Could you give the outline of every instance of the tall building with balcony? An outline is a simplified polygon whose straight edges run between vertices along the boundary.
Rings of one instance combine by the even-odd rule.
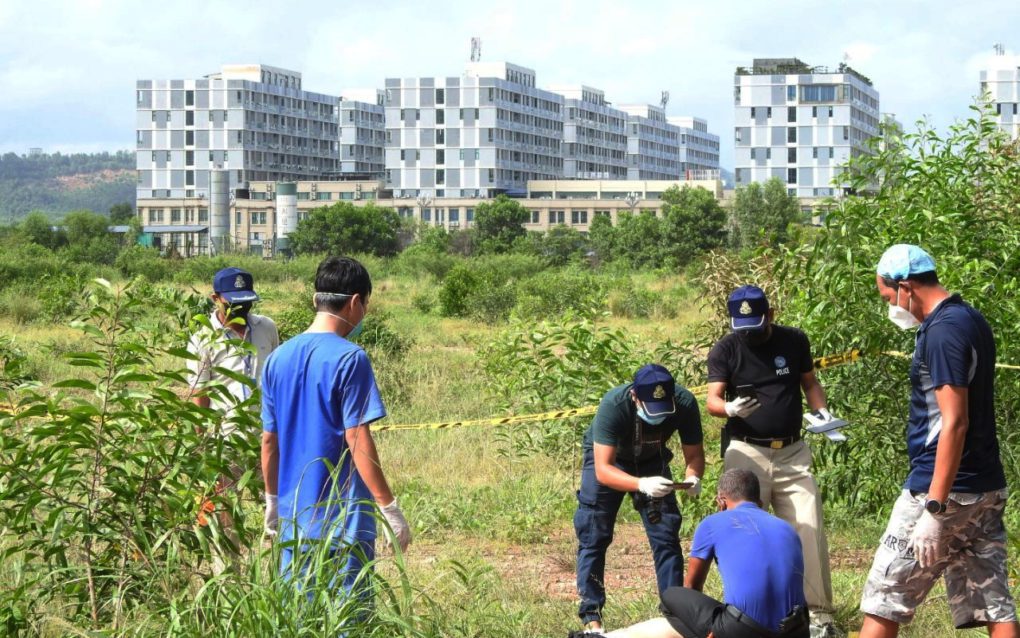
[[[346,177],[357,177],[363,179],[382,179],[385,171],[385,140],[386,130],[384,100],[384,92],[377,89],[354,89],[344,91],[340,98],[340,175]]]
[[[606,100],[603,91],[582,85],[562,87],[549,87],[551,91],[564,96],[563,129],[563,177],[569,179],[601,179],[612,180],[627,179],[627,113],[612,107]]]
[[[703,179],[708,175],[717,176],[719,169],[719,136],[709,132],[707,120],[690,116],[669,116],[666,121],[680,129],[679,157],[681,177],[685,179]]]
[[[645,104],[643,105],[622,105],[618,108],[627,114],[627,179],[636,180],[676,180],[681,178],[680,163],[680,129],[667,121],[664,109],[658,106]]]
[[[1007,55],[1001,45],[997,45],[995,55],[986,69],[980,72],[980,84],[981,94],[987,97],[995,111],[995,116],[1000,128],[1014,139],[1020,138],[1020,55]]]
[[[842,194],[844,186],[834,181],[847,161],[868,151],[867,142],[879,134],[879,94],[869,79],[845,64],[840,64],[835,70],[810,66],[796,58],[755,58],[751,67],[738,67],[734,79],[735,128],[735,175],[737,187],[778,177],[786,185],[789,192],[801,198],[827,197]]]
[[[525,193],[528,180],[557,178],[563,174],[563,96],[536,87],[534,71],[514,64],[472,62],[460,77],[389,78],[385,80],[386,143],[385,180],[397,198],[413,198],[418,196],[451,197],[491,197],[501,193],[520,194]]]
[[[316,179],[339,170],[338,97],[303,90],[300,73],[266,65],[225,65],[220,71],[198,79],[176,80],[140,80],[136,82],[136,151],[138,176],[137,199],[209,197],[211,169],[228,169],[231,189],[245,186],[249,181]]]

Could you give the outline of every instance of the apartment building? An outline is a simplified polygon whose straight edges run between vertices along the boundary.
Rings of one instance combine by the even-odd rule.
[[[667,121],[663,107],[645,104],[622,105],[618,108],[627,114],[627,180],[680,180],[680,129]]]
[[[563,96],[537,88],[534,70],[504,62],[493,63],[471,62],[464,73],[457,77],[389,78],[385,80],[386,156],[386,183],[397,198],[411,198],[424,194],[440,197],[491,197],[501,193],[519,194],[525,192],[527,180],[562,176]]]
[[[809,65],[796,58],[755,58],[751,67],[739,67],[734,77],[735,131],[735,175],[737,187],[777,177],[786,184],[789,192],[803,199],[819,198],[842,195],[846,186],[837,180],[843,165],[852,158],[868,151],[867,142],[879,134],[879,94],[868,78],[845,64],[840,64],[835,70]]]
[[[138,178],[137,200],[203,198],[209,195],[211,169],[229,169],[230,186],[235,189],[255,180],[273,180],[318,179],[339,170],[338,101],[336,97],[303,90],[300,73],[266,65],[226,65],[218,72],[196,79],[170,80],[137,80],[136,85],[136,150]]]
[[[679,156],[681,175],[687,179],[698,179],[704,176],[718,176],[719,166],[719,136],[709,132],[707,120],[690,116],[669,116],[666,121],[680,129]]]
[[[613,107],[607,102],[603,91],[582,85],[548,88],[564,97],[563,164],[563,177],[570,179],[626,179],[628,171],[627,158],[628,147],[627,130],[627,113]]]
[[[980,93],[987,97],[995,111],[995,116],[1000,128],[1014,139],[1020,138],[1020,88],[1020,55],[1007,55],[1002,45],[996,45],[995,54],[987,69],[980,71]]]
[[[384,99],[384,91],[376,89],[355,89],[343,91],[339,101],[340,122],[340,172],[342,176],[382,179],[385,173],[385,145],[386,129]]]

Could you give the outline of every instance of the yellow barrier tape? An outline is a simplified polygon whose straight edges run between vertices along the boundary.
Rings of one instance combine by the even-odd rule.
[[[598,405],[533,414],[494,418],[431,423],[383,425],[373,426],[374,431],[416,430],[429,429],[448,429],[472,426],[496,426],[530,422],[562,419],[581,416],[590,416],[596,413]],[[819,370],[857,362],[866,355],[861,351],[855,349],[841,353],[817,358],[813,360],[814,368]],[[695,396],[707,395],[708,384],[687,388]],[[903,358],[912,358],[911,354],[895,351],[883,351],[875,354]],[[1020,365],[996,364],[996,368],[1020,370]]]

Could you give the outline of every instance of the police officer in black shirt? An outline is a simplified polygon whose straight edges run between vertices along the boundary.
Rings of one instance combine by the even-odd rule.
[[[794,526],[802,542],[805,567],[804,591],[811,612],[812,636],[835,636],[827,542],[823,528],[822,507],[817,484],[810,471],[811,451],[801,436],[803,412],[801,395],[802,391],[811,410],[821,413],[824,419],[832,419],[826,408],[826,395],[814,373],[809,341],[802,330],[773,324],[773,312],[763,291],[755,286],[746,285],[734,290],[728,301],[732,332],[715,344],[708,357],[708,389],[707,410],[714,416],[727,418],[723,437],[729,442],[724,451],[724,469],[745,469],[754,472],[760,481],[763,506]]]

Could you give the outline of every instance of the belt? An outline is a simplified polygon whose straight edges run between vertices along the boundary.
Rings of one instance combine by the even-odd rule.
[[[775,632],[763,626],[752,618],[746,615],[733,605],[728,604],[726,607],[726,612],[740,623],[750,628],[761,636],[770,638],[773,637],[781,636],[780,632]]]
[[[773,449],[781,449],[797,442],[801,440],[801,435],[797,434],[789,437],[781,438],[760,438],[744,436],[736,436],[732,439],[739,441],[762,447],[767,447]]]
[[[746,626],[759,636],[763,638],[809,637],[808,614],[804,607],[797,607],[785,618],[780,623],[787,626],[778,631],[774,631],[762,625],[733,605],[727,603],[725,611],[738,622]]]

